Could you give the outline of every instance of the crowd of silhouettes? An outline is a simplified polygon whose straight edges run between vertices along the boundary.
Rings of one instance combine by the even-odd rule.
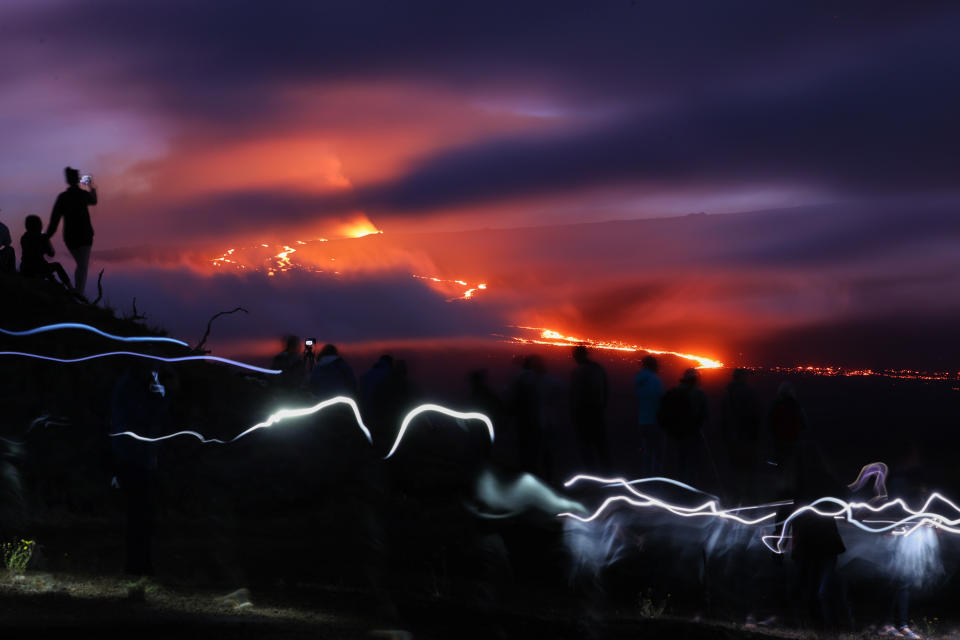
[[[26,216],[24,223],[25,232],[20,239],[20,258],[19,273],[26,277],[58,281],[67,289],[81,297],[84,295],[94,234],[88,207],[98,204],[97,189],[90,176],[83,176],[83,187],[79,171],[71,167],[66,167],[64,173],[68,187],[56,199],[45,231],[40,217],[33,214]],[[12,274],[17,272],[16,254],[9,228],[0,222],[0,273]],[[60,262],[50,262],[46,259],[55,255],[51,239],[63,221],[63,240],[75,262],[73,284]]]
[[[427,446],[408,446],[392,480],[404,491],[404,500],[424,499],[424,508],[447,517],[464,518],[463,505],[483,498],[478,482],[547,496],[547,486],[559,487],[563,479],[556,475],[557,432],[567,423],[582,472],[637,477],[669,475],[698,488],[715,482],[731,504],[750,504],[760,498],[758,484],[785,502],[778,519],[826,495],[852,500],[863,484],[845,486],[836,480],[809,434],[806,414],[791,383],[782,383],[766,411],[751,385],[748,369],[734,369],[720,401],[719,434],[724,449],[726,477],[721,478],[705,433],[708,423],[708,401],[698,369],[686,369],[675,386],[667,388],[660,377],[660,362],[651,354],[642,359],[632,381],[636,421],[628,425],[611,425],[607,416],[610,394],[608,374],[582,344],[573,349],[568,386],[549,374],[544,358],[533,353],[516,358],[517,370],[500,393],[490,383],[487,370],[472,370],[466,377],[471,409],[488,415],[500,431],[512,432],[513,453],[504,460],[494,457],[485,433],[467,428],[435,430]],[[287,336],[271,364],[282,372],[274,381],[281,393],[310,394],[319,401],[342,395],[356,400],[377,454],[366,460],[382,460],[406,414],[421,400],[405,361],[385,352],[359,377],[333,344],[325,344],[314,354],[314,340]],[[834,519],[808,512],[793,518],[785,535],[790,541],[788,552],[795,567],[790,600],[831,632],[854,625],[838,558],[848,550]],[[152,573],[150,549],[156,509],[157,445],[119,438],[112,441],[118,481],[128,497],[127,568],[130,573]],[[158,433],[177,380],[148,365],[132,365],[116,384],[113,402],[113,433],[128,430],[147,435]],[[391,491],[369,461],[366,470],[348,484],[355,486],[365,535],[379,536],[383,491]],[[908,623],[909,598],[916,585],[913,574],[892,565],[890,628],[903,637],[914,637]],[[891,477],[897,493],[905,498],[926,495],[914,449],[906,448]],[[324,414],[326,423],[355,437],[354,416],[345,407],[341,413]],[[471,543],[481,546],[491,541],[481,529],[470,528]],[[773,468],[780,479],[778,484],[759,480],[760,469]],[[770,441],[773,460],[764,460],[762,440]],[[383,559],[369,571],[382,576]],[[438,455],[436,438],[450,446]],[[566,406],[566,421],[558,413],[557,406]],[[703,474],[708,462],[715,476]]]

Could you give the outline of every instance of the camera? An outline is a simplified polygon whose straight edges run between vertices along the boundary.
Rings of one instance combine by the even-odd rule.
[[[305,345],[307,348],[311,348],[316,342],[316,338],[308,338],[306,339],[305,340]]]
[[[88,174],[84,175],[80,178],[80,183],[84,185],[88,185],[90,184],[92,180],[92,176]]]

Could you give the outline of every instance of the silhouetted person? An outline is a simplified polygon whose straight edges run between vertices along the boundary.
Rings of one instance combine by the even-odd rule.
[[[485,368],[469,372],[468,381],[470,392],[471,409],[482,413],[488,416],[494,424],[495,429],[503,429],[505,418],[505,409],[503,401],[490,386],[487,379],[488,372]]]
[[[42,233],[42,221],[37,215],[29,215],[25,222],[26,231],[21,238],[21,259],[20,274],[29,277],[36,277],[53,280],[55,274],[64,286],[70,289],[71,285],[68,276],[59,262],[47,262],[45,256],[54,256],[55,252],[48,237]]]
[[[732,380],[728,385],[722,401],[721,430],[733,476],[736,496],[740,501],[749,500],[753,497],[753,487],[755,475],[759,462],[759,440],[761,420],[761,411],[758,399],[754,391],[747,382],[748,370],[738,368],[733,371]]]
[[[806,415],[797,398],[795,389],[789,381],[783,381],[780,386],[776,397],[772,404],[767,417],[768,425],[773,438],[775,461],[785,475],[789,475],[798,449],[798,444],[802,433],[806,430],[807,424]]]
[[[520,469],[537,475],[541,474],[540,459],[542,444],[541,401],[540,378],[545,368],[541,359],[535,355],[526,355],[521,362],[521,370],[513,380],[508,391],[510,410],[513,415],[517,441],[517,462]]]
[[[0,273],[11,274],[16,273],[16,257],[12,242],[11,236],[8,227],[0,222]]]
[[[304,362],[299,352],[300,340],[298,336],[290,335],[284,338],[284,350],[275,355],[270,368],[282,371],[278,378],[278,383],[285,388],[296,388],[301,385],[305,376]]]
[[[83,296],[85,288],[90,255],[94,234],[90,218],[88,207],[97,204],[97,192],[91,178],[87,191],[80,187],[80,178],[78,170],[66,166],[64,176],[69,187],[56,198],[46,233],[48,238],[54,235],[62,217],[64,224],[64,241],[76,263],[74,282],[76,291]]]
[[[392,390],[394,371],[394,358],[388,354],[383,354],[366,373],[360,377],[359,388],[359,406],[365,422],[372,432],[375,446],[385,448],[380,454],[385,454],[390,445],[391,437],[399,426],[391,424],[393,418],[391,414]]]
[[[664,453],[664,433],[657,421],[657,414],[664,391],[662,382],[658,374],[659,364],[655,356],[649,355],[641,359],[641,369],[634,375],[634,391],[637,404],[637,415],[638,423],[640,471],[641,476],[657,476],[662,474]]]
[[[116,467],[116,481],[125,495],[127,505],[125,573],[133,575],[151,575],[155,572],[152,560],[152,542],[156,520],[159,463],[157,443],[144,442],[128,436],[115,436],[110,439]],[[129,431],[148,438],[159,436],[165,424],[171,394],[173,390],[172,377],[147,363],[135,363],[123,373],[114,386],[111,411],[112,416],[111,435]]]
[[[791,526],[792,557],[799,565],[799,584],[804,601],[811,613],[818,613],[824,628],[828,631],[837,632],[841,623],[851,624],[849,608],[846,601],[845,590],[837,571],[837,559],[846,549],[838,530],[835,518],[807,511],[793,519]],[[835,497],[846,500],[849,496],[847,489],[834,478],[827,468],[821,453],[814,443],[806,442],[797,455],[796,468],[796,488],[793,509],[810,505],[820,497]],[[820,508],[829,511],[835,508],[831,506],[827,505]]]
[[[606,471],[609,466],[605,417],[609,394],[606,372],[601,365],[589,359],[587,347],[583,345],[577,345],[573,350],[573,358],[577,365],[571,375],[570,399],[574,427],[582,460],[590,471]]]
[[[310,374],[309,389],[323,400],[340,395],[356,398],[357,393],[356,379],[351,368],[339,354],[337,348],[331,344],[326,344],[319,353],[317,361]]]
[[[391,438],[395,436],[400,425],[407,412],[411,410],[420,397],[420,391],[410,378],[408,364],[404,359],[398,359],[393,362],[393,366],[386,393],[387,417],[389,421]]]
[[[708,407],[706,395],[700,388],[700,373],[692,368],[685,371],[678,386],[664,394],[658,414],[658,420],[670,438],[669,443],[679,479],[692,485],[697,483],[700,461],[700,449],[703,437],[702,431],[708,416]]]
[[[882,631],[894,636],[893,630],[906,638],[915,640],[920,637],[909,627],[909,605],[912,592],[928,586],[944,573],[937,531],[927,526],[920,526],[908,536],[887,536],[891,541],[889,557],[885,568],[890,578],[893,594],[891,610],[892,625],[885,626]],[[896,462],[890,469],[887,485],[890,499],[903,499],[912,509],[918,509],[930,496],[927,474],[916,443],[908,441],[901,444]],[[905,512],[894,516],[898,518],[910,515]]]

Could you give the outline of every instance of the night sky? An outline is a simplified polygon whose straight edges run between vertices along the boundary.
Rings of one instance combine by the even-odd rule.
[[[238,2],[233,3],[7,0],[0,7],[0,218],[18,238],[27,213],[48,216],[67,164],[95,175],[102,202],[92,211],[96,236],[91,274],[105,268],[104,291],[113,306],[125,309],[133,295],[152,321],[192,340],[213,312],[244,304],[251,316],[225,320],[213,344],[226,353],[267,353],[281,333],[291,331],[339,342],[478,339],[530,325],[761,364],[830,364],[960,369],[960,232],[958,174],[960,139],[960,8],[951,3],[857,2]],[[466,289],[410,275],[488,284],[469,300],[453,300]],[[286,245],[296,249],[291,270],[271,258]],[[212,263],[233,247],[237,261]]]

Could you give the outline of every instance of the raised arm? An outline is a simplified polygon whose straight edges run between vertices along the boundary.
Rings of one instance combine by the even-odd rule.
[[[98,201],[97,190],[92,178],[88,184],[88,194],[87,198],[88,202],[88,205],[96,205]]]

